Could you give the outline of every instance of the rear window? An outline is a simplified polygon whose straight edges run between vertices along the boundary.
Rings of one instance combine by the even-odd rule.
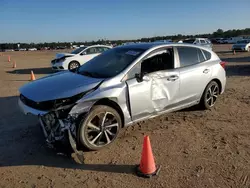
[[[211,58],[211,53],[205,50],[202,50],[206,58],[206,60],[212,59]]]

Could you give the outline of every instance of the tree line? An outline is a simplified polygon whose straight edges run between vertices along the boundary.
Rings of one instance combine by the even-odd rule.
[[[58,49],[69,48],[75,45],[79,46],[80,45],[85,45],[106,44],[114,44],[119,45],[128,42],[152,42],[158,40],[166,40],[170,39],[174,41],[177,41],[182,40],[186,38],[201,37],[208,38],[223,38],[234,37],[239,36],[250,35],[250,28],[245,28],[247,29],[236,29],[224,31],[222,29],[218,29],[218,30],[212,33],[208,34],[188,35],[184,35],[180,34],[168,36],[159,36],[144,38],[142,38],[134,40],[108,40],[100,39],[96,41],[75,42],[53,42],[47,43],[49,42],[41,43],[4,43],[0,44],[0,48],[1,50],[10,49],[16,49],[18,48],[18,44],[20,44],[20,48],[26,49],[29,48],[46,49],[44,48],[53,49]]]

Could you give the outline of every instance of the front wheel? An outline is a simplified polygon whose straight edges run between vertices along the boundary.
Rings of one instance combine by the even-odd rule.
[[[78,131],[78,139],[81,145],[82,145],[89,150],[98,150],[112,143],[117,137],[121,127],[122,123],[121,118],[117,111],[114,109],[108,106],[102,105],[97,105],[92,108],[92,109],[83,119],[80,123],[80,125]]]
[[[211,81],[207,86],[203,94],[200,102],[200,106],[204,109],[208,109],[212,108],[215,104],[219,95],[220,90],[219,87],[218,83],[214,81]]]
[[[75,61],[73,61],[69,63],[68,68],[69,70],[73,70],[79,67],[80,66],[79,62]]]

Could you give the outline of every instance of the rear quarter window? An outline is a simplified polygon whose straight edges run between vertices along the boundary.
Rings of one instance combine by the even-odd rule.
[[[202,50],[205,56],[206,60],[210,60],[211,58],[211,53],[205,50]]]
[[[180,67],[183,67],[192,65],[200,63],[205,61],[206,60],[202,52],[199,48],[191,47],[177,47],[178,52],[179,56],[180,63]]]

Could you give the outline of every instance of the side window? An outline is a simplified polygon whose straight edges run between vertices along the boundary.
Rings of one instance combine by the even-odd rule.
[[[109,49],[110,48],[104,47],[96,47],[96,53],[101,53]]]
[[[205,44],[207,42],[204,40],[200,40],[201,45],[202,44]]]
[[[94,47],[90,47],[92,48],[88,48],[86,51],[87,55],[92,54],[93,54],[97,53],[97,49]]]
[[[104,51],[103,47],[96,47],[96,53],[102,53]]]
[[[106,51],[110,49],[111,48],[103,47],[103,50]]]
[[[146,57],[141,63],[141,72],[145,74],[163,70],[172,69],[174,68],[174,61],[173,48],[167,48],[159,50],[153,52]]]
[[[206,60],[212,59],[211,58],[211,53],[205,50],[202,50],[206,58]]]
[[[201,50],[199,48],[191,47],[177,47],[178,52],[179,56],[180,63],[180,67],[183,67],[192,65],[205,61],[205,59],[203,55]]]

